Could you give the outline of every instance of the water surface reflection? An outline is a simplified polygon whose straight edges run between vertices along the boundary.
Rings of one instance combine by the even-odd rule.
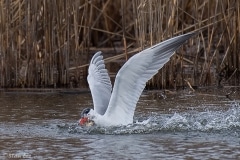
[[[79,115],[83,108],[92,107],[91,95],[89,93],[83,94],[61,94],[53,93],[31,94],[7,93],[1,93],[1,110],[0,114],[1,150],[0,159],[12,158],[27,159],[130,159],[154,159],[158,158],[173,159],[240,159],[240,110],[238,94],[233,95],[235,100],[230,100],[223,95],[209,96],[215,94],[181,93],[169,95],[164,99],[159,92],[145,92],[141,97],[135,115],[135,124],[129,126],[108,128],[93,127],[83,128],[77,125]]]

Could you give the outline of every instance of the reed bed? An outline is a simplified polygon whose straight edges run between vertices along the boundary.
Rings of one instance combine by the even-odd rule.
[[[114,1],[108,0],[104,0],[100,1],[96,0],[37,0],[0,0],[0,88],[23,87],[29,88],[68,87],[78,87],[82,88],[87,86],[86,80],[88,63],[92,55],[97,51],[102,50],[107,63],[107,67],[113,80],[116,73],[126,60],[137,52],[157,43],[174,36],[192,31],[201,29],[198,35],[194,37],[185,44],[177,51],[175,56],[147,84],[147,88],[175,88],[187,86],[213,86],[236,85],[240,85],[240,56],[239,52],[240,6],[239,1],[221,0],[187,0],[183,1],[173,0],[118,0]]]

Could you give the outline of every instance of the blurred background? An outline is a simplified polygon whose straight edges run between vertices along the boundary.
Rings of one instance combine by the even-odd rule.
[[[86,78],[87,74],[88,64],[93,54],[98,51],[102,51],[112,81],[114,82],[114,78],[117,72],[127,59],[142,50],[162,41],[172,37],[196,30],[201,29],[200,32],[181,47],[171,59],[147,84],[147,88],[152,89],[174,89],[183,88],[187,86],[197,87],[204,86],[215,86],[220,87],[228,85],[237,86],[240,84],[240,56],[239,52],[240,6],[240,1],[234,0],[147,0],[39,0],[0,0],[0,88],[88,88]]]

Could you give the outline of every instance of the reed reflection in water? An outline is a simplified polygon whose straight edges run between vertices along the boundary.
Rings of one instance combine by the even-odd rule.
[[[0,132],[1,151],[0,158],[3,159],[11,158],[28,159],[113,159],[154,159],[158,158],[171,159],[240,159],[240,116],[239,98],[237,92],[233,97],[236,101],[232,101],[222,95],[212,96],[214,93],[209,94],[191,93],[183,92],[165,97],[165,99],[161,97],[160,91],[156,92],[144,92],[139,101],[135,115],[134,122],[141,122],[145,120],[149,120],[147,124],[136,123],[126,127],[117,127],[109,128],[91,127],[83,128],[77,125],[80,114],[83,108],[92,107],[92,101],[90,93],[82,94],[67,94],[45,93],[34,94],[28,93],[1,93]]]

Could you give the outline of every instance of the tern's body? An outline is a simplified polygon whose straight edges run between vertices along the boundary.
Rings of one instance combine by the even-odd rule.
[[[104,64],[103,57],[101,56],[101,52],[98,52],[93,56],[89,66],[89,70],[88,81],[92,96],[93,97],[94,109],[89,109],[82,113],[82,117],[87,117],[87,119],[94,121],[95,124],[101,126],[110,126],[127,125],[133,123],[133,117],[137,102],[145,86],[147,81],[153,77],[164,64],[168,62],[170,58],[179,47],[187,40],[195,34],[195,32],[191,32],[186,34],[169,39],[153,46],[135,55],[128,60],[122,67],[117,74],[114,85],[113,90],[109,76]]]

